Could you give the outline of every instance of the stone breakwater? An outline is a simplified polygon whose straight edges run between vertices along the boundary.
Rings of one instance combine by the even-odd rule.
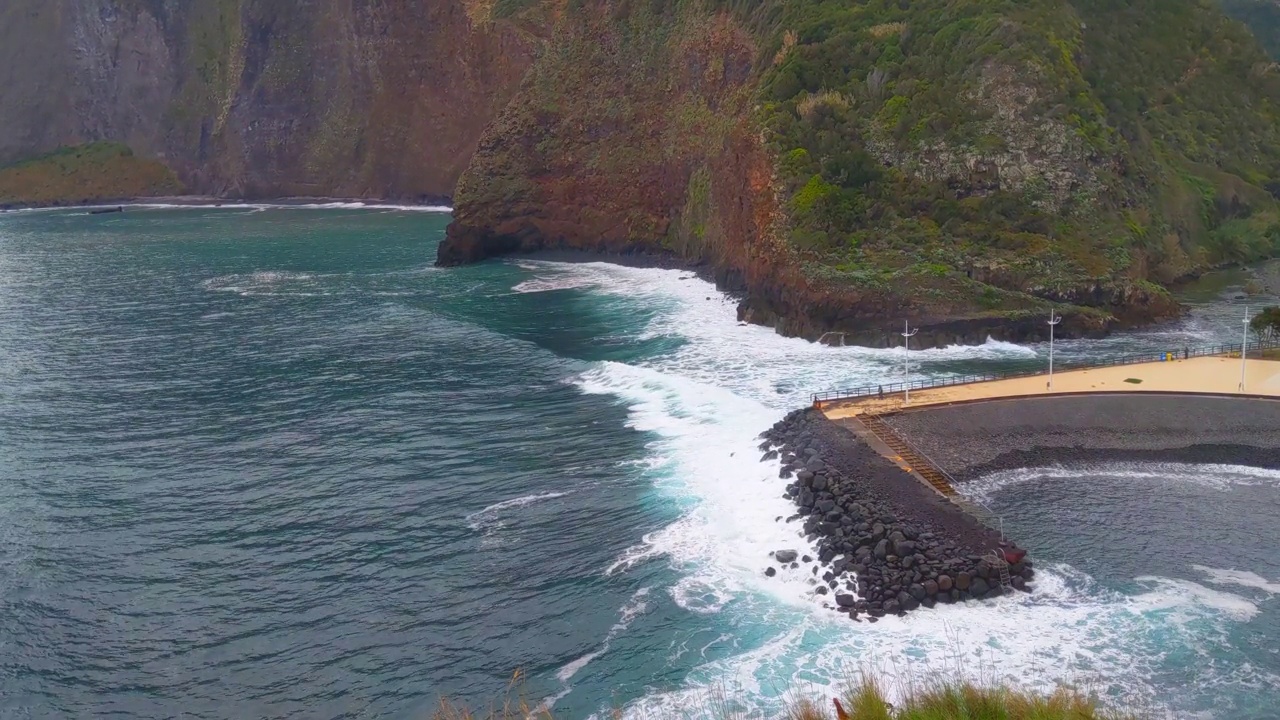
[[[782,460],[781,478],[791,480],[784,493],[796,502],[799,511],[785,521],[803,521],[803,533],[818,546],[818,555],[811,571],[815,594],[831,596],[833,608],[857,620],[864,615],[873,622],[879,617],[973,599],[994,598],[1008,591],[1002,584],[999,564],[989,559],[1001,551],[1015,561],[1008,566],[1011,589],[1026,590],[1034,571],[1024,552],[944,499],[815,410],[795,410],[762,435],[763,461]],[[773,562],[785,569],[795,570],[815,560],[788,548],[771,552]],[[779,569],[769,566],[764,574],[775,576]]]

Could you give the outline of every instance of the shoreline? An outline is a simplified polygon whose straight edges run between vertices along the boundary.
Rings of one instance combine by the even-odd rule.
[[[304,207],[316,205],[338,205],[364,206],[374,209],[399,208],[420,208],[443,212],[452,212],[452,199],[446,196],[426,197],[420,202],[401,201],[385,199],[319,196],[293,196],[263,199],[229,198],[205,195],[177,195],[121,198],[59,203],[22,203],[0,204],[0,213],[24,211],[82,209],[101,209],[119,207],[240,207]]]

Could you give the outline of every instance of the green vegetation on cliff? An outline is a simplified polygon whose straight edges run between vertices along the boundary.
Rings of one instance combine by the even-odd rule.
[[[66,148],[29,160],[0,168],[0,205],[43,205],[59,203],[88,203],[96,201],[179,194],[183,186],[167,167],[156,161],[136,156],[128,147],[117,143],[100,142]]]
[[[1280,79],[1245,29],[1210,6],[1192,1],[1138,0],[1120,5],[1102,0],[952,1],[942,6],[875,0],[854,4],[828,0],[785,0],[769,48],[776,53],[762,77],[763,118],[790,197],[790,240],[834,282],[862,286],[910,286],[953,311],[1034,307],[1039,299],[1085,304],[1088,287],[1126,289],[1147,278],[1166,283],[1208,265],[1266,257],[1280,251],[1280,214],[1264,186],[1280,177]]]

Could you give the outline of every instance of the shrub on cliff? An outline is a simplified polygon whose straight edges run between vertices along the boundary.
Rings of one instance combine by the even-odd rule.
[[[791,198],[791,241],[802,252],[816,253],[818,264],[886,267],[908,279],[917,265],[947,265],[996,288],[1043,297],[1062,289],[1146,277],[1167,282],[1197,267],[1274,255],[1280,210],[1263,185],[1280,179],[1280,75],[1242,25],[1228,19],[1216,6],[1182,0],[1031,2],[962,0],[941,6],[878,0],[852,4],[831,0],[787,0],[776,3],[774,39],[761,55],[772,59],[762,77],[764,120]],[[943,294],[967,303],[972,289],[958,286]]]

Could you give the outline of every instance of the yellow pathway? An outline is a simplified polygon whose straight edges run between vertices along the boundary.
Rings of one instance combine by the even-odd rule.
[[[1058,393],[1165,391],[1195,393],[1239,393],[1241,362],[1239,358],[1215,357],[1200,357],[1191,359],[1054,372],[1052,392],[1046,388],[1047,375],[981,382],[911,391],[909,408],[963,401]],[[835,419],[870,413],[890,412],[903,409],[903,393],[897,392],[881,398],[876,396],[823,403],[823,409],[828,418]],[[1245,394],[1280,397],[1280,360],[1246,360]],[[1141,380],[1137,384],[1126,380]]]

